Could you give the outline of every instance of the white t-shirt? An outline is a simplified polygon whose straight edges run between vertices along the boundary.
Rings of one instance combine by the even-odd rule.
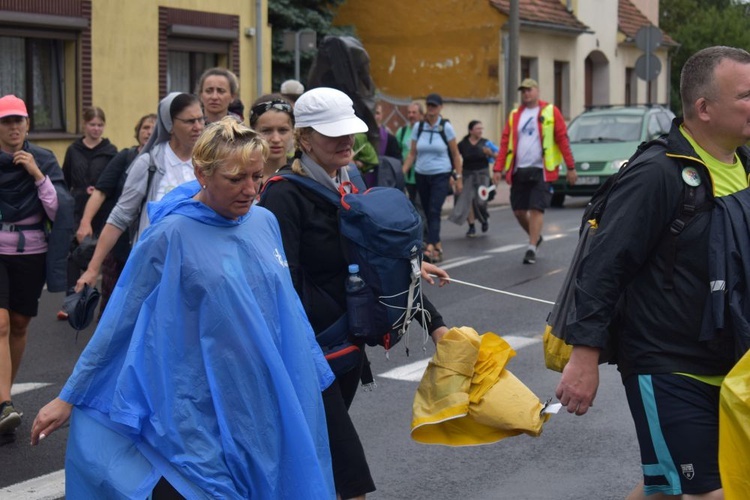
[[[516,168],[521,168],[534,167],[543,168],[542,151],[541,143],[539,135],[539,127],[538,122],[540,109],[538,106],[534,108],[525,108],[520,116],[517,130],[518,138],[516,156]]]
[[[186,182],[195,180],[194,169],[191,160],[185,161],[181,160],[173,151],[167,142],[165,150],[165,174],[160,181],[157,189],[156,196],[154,201],[159,201],[169,192],[176,187]]]

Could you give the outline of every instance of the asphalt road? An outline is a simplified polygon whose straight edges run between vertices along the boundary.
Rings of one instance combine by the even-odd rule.
[[[359,391],[351,411],[361,436],[378,490],[367,497],[376,500],[419,499],[452,500],[623,499],[640,478],[638,451],[633,427],[618,374],[613,367],[602,367],[600,388],[593,409],[580,418],[563,411],[551,418],[540,437],[518,436],[490,445],[455,448],[417,444],[410,437],[411,406],[421,369],[435,350],[430,340],[422,350],[422,332],[414,326],[409,341],[411,356],[406,356],[403,341],[392,349],[387,360],[382,349],[368,350],[378,386],[373,392]],[[465,228],[443,221],[444,266],[455,279],[519,295],[513,296],[459,284],[429,288],[427,292],[449,325],[474,327],[479,333],[493,331],[519,346],[508,368],[542,400],[553,397],[559,375],[544,368],[541,340],[545,319],[562,281],[576,242],[578,225],[585,200],[568,198],[565,209],[553,209],[547,212],[544,231],[545,241],[538,254],[537,265],[522,265],[525,237],[507,207],[492,208],[489,232],[474,239],[464,238]],[[25,415],[16,440],[0,444],[0,498],[61,498],[67,428],[59,430],[34,449],[27,442],[35,412],[58,393],[94,328],[77,334],[65,323],[54,319],[63,295],[44,293],[39,317],[32,322],[26,356],[14,389],[14,400]]]

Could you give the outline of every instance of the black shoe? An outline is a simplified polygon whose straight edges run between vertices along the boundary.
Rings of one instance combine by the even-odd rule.
[[[470,224],[468,230],[466,234],[466,237],[472,238],[476,236],[476,231],[475,226],[474,224]]]
[[[17,410],[14,407],[12,401],[8,401],[0,403],[0,434],[5,434],[14,432],[17,427],[21,424],[21,416]]]
[[[536,253],[533,249],[528,249],[525,254],[523,261],[523,264],[535,264],[536,260]]]
[[[488,231],[489,227],[488,221],[486,219],[481,225],[481,229],[482,233],[484,233]]]

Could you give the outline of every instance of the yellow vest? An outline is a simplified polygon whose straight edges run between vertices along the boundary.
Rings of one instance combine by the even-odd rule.
[[[541,130],[544,168],[549,171],[555,171],[563,160],[562,154],[554,139],[554,105],[549,103],[542,108],[540,113],[542,124]],[[519,114],[519,108],[515,108],[511,113],[509,119],[509,150],[506,157],[505,166],[506,171],[512,167],[515,155],[513,150],[517,147],[516,134],[516,120]]]

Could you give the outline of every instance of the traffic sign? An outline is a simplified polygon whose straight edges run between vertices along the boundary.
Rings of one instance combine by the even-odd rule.
[[[651,52],[660,46],[663,39],[663,35],[660,29],[652,25],[645,25],[638,30],[635,39],[637,47],[647,53]]]
[[[635,71],[637,76],[643,80],[650,81],[658,77],[661,71],[661,61],[653,54],[645,53],[638,58],[635,65]]]

